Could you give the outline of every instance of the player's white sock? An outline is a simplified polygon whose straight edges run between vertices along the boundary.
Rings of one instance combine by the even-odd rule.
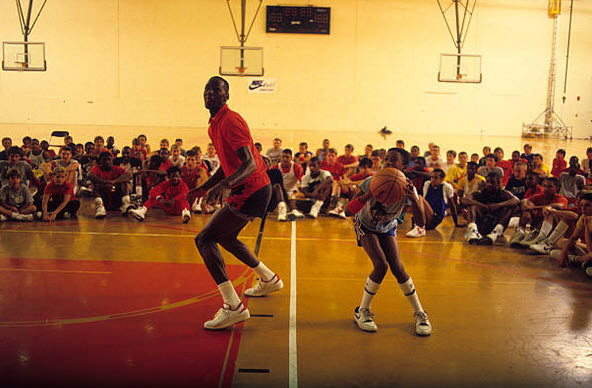
[[[412,306],[415,312],[419,312],[424,311],[422,307],[418,297],[413,282],[410,277],[405,283],[399,284],[399,286],[408,300]]]
[[[256,267],[252,268],[254,272],[258,275],[263,282],[271,280],[275,275],[275,273],[268,268],[269,267],[266,267],[264,263],[260,261],[258,265]]]
[[[553,224],[545,220],[542,224],[539,231],[539,236],[547,237],[551,231]]]
[[[380,286],[380,283],[376,283],[369,278],[368,276],[365,286],[362,299],[360,305],[361,308],[365,308],[370,309],[372,301]]]
[[[222,283],[217,286],[221,295],[223,298],[225,304],[229,305],[231,309],[235,309],[241,302],[241,301],[232,284],[230,281],[227,281]]]
[[[553,231],[547,238],[548,243],[552,245],[556,243],[560,238],[562,238],[569,228],[569,225],[563,221],[560,221],[557,225]]]
[[[488,236],[494,243],[498,237],[503,234],[503,225],[499,224],[497,224],[493,230]]]

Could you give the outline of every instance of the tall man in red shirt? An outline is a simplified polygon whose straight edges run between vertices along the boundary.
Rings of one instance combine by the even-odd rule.
[[[208,134],[215,148],[220,161],[220,168],[203,184],[190,192],[209,191],[206,196],[206,203],[212,205],[221,201],[225,190],[230,189],[231,194],[224,202],[222,207],[214,213],[202,230],[195,238],[196,245],[225,302],[211,321],[204,322],[204,328],[211,330],[223,329],[250,318],[249,312],[242,303],[227,275],[223,258],[218,246],[220,245],[256,272],[261,279],[256,286],[245,291],[246,296],[264,296],[283,288],[283,283],[275,273],[269,269],[237,238],[241,230],[253,219],[264,215],[271,195],[271,187],[266,165],[255,146],[247,124],[239,114],[230,110],[226,104],[229,98],[229,85],[223,78],[215,76],[209,79],[204,89],[204,102],[211,115],[209,122]]]

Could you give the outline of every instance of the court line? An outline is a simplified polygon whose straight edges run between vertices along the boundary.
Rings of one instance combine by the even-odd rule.
[[[4,271],[7,272],[39,272],[58,273],[62,273],[85,274],[112,274],[112,272],[106,271],[93,271],[71,270],[57,270],[43,269],[21,268],[0,268],[0,272]]]
[[[296,222],[292,220],[291,241],[291,260],[290,295],[290,313],[289,336],[289,388],[298,388],[297,360],[297,328],[296,324],[297,318],[297,298],[297,289],[296,285],[297,281],[296,264]]]

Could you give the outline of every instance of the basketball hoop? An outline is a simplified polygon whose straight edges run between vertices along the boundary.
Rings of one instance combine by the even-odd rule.
[[[28,67],[28,66],[27,62],[23,61],[22,62],[18,61],[20,62],[16,62],[17,66],[17,72],[24,72]]]
[[[236,66],[236,69],[240,75],[244,75],[245,71],[246,71],[246,67],[242,66],[238,66],[237,68]]]

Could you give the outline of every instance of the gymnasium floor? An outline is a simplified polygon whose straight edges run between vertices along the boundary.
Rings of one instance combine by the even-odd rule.
[[[112,213],[104,220],[93,220],[89,202],[84,200],[79,222],[63,221],[52,224],[0,223],[0,371],[2,387],[88,386],[235,387],[438,387],[481,386],[584,387],[592,383],[592,283],[582,272],[558,268],[550,259],[511,249],[505,245],[490,247],[470,246],[463,242],[463,232],[448,221],[422,239],[398,238],[402,257],[434,326],[432,337],[415,337],[411,308],[389,274],[372,306],[380,330],[372,335],[359,330],[351,318],[353,309],[359,302],[370,262],[361,248],[356,247],[351,222],[323,216],[294,223],[278,223],[272,214],[267,222],[260,257],[284,279],[285,289],[269,297],[247,300],[253,318],[229,331],[205,332],[201,326],[217,309],[221,301],[193,244],[193,238],[209,217],[197,214],[186,226],[154,210],[143,224]],[[226,253],[228,269],[236,288],[242,292],[254,279],[253,274]],[[241,233],[245,242],[253,247],[259,224],[256,220]]]

